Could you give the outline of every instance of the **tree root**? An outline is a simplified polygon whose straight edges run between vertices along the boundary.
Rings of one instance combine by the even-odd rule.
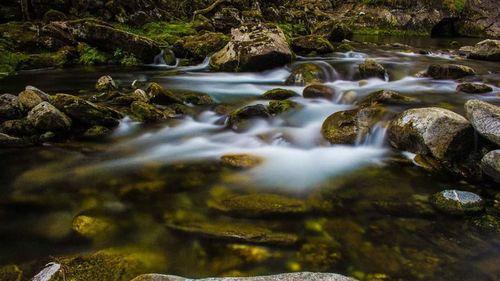
[[[212,11],[218,7],[221,4],[225,2],[231,2],[231,0],[216,0],[216,1],[207,7],[206,8],[194,11],[193,16],[193,21],[197,15],[203,15],[208,13]]]

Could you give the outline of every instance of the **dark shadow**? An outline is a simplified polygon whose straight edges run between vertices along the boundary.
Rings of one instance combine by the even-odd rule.
[[[459,34],[457,29],[458,23],[459,18],[444,18],[434,26],[431,31],[431,37],[457,37]]]

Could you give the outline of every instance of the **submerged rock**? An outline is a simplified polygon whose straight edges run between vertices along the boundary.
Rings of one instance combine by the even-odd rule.
[[[173,46],[173,50],[177,57],[184,58],[193,59],[197,61],[201,61],[211,54],[216,52],[223,48],[228,42],[227,37],[222,33],[207,32],[201,35],[186,36],[178,40]]]
[[[433,195],[431,199],[431,203],[439,210],[447,214],[454,215],[459,215],[475,213],[482,211],[484,208],[484,202],[482,198],[478,195],[474,193],[465,191],[453,190],[444,190]]]
[[[284,65],[291,62],[293,58],[293,54],[282,31],[277,26],[260,24],[255,26],[243,26],[237,29],[232,29],[232,37],[230,41],[224,48],[213,55],[210,62],[211,67],[215,70],[222,71],[260,71]]]
[[[114,81],[111,76],[107,75],[99,78],[96,83],[95,87],[97,91],[102,92],[112,91],[117,89],[117,87]]]
[[[418,154],[431,155],[438,159],[446,159],[462,157],[470,147],[473,137],[473,132],[470,123],[463,117],[451,111],[440,108],[431,107],[429,108],[419,108],[406,110],[400,114],[390,123],[388,131],[388,138],[393,147],[402,150],[406,150]]]
[[[4,94],[0,95],[0,120],[3,119],[9,120],[10,119],[17,119],[22,117],[23,115],[23,109],[21,104],[19,101],[18,97],[10,94]]]
[[[387,73],[386,69],[383,66],[372,59],[366,59],[364,63],[360,64],[358,68],[359,70],[360,77],[364,79],[373,77],[378,78],[384,80],[386,79]]]
[[[482,158],[481,163],[481,167],[484,173],[493,178],[496,182],[500,183],[500,150],[495,150],[488,153]]]
[[[468,76],[475,75],[476,73],[473,69],[467,66],[454,64],[433,64],[428,67],[426,72],[426,76],[436,79],[457,79],[462,78]]]
[[[27,117],[27,121],[36,129],[40,131],[65,130],[69,129],[72,123],[70,118],[60,111],[54,106],[47,102],[42,102],[36,106],[28,113]]]
[[[470,100],[465,103],[465,108],[467,117],[470,121],[475,130],[484,137],[496,144],[500,146],[500,107],[489,103],[478,100]]]
[[[273,101],[269,102],[268,109],[271,115],[278,115],[288,111],[294,109],[300,108],[302,106],[298,103],[290,100],[283,100],[279,101]]]
[[[239,131],[247,129],[250,124],[251,120],[257,118],[265,119],[269,119],[271,116],[268,110],[265,106],[260,104],[255,105],[247,106],[232,112],[229,116],[227,122],[229,127],[234,130]]]
[[[334,51],[332,44],[326,39],[322,36],[316,35],[309,35],[307,36],[303,36],[296,38],[292,40],[291,45],[293,51],[299,54],[309,54],[313,52],[317,54],[323,54],[330,53]]]
[[[489,86],[485,84],[479,83],[470,83],[466,82],[468,83],[462,83],[457,86],[456,91],[461,92],[474,94],[478,94],[485,93],[493,91],[493,89]]]
[[[288,85],[296,85],[301,86],[308,85],[314,83],[322,83],[327,81],[327,75],[321,67],[316,64],[312,63],[301,63],[294,67],[291,74],[287,79],[285,83]]]
[[[488,39],[478,43],[472,48],[470,53],[468,57],[472,59],[484,60],[493,61],[500,61],[500,40],[494,40]]]
[[[311,281],[357,281],[355,279],[337,274],[333,273],[322,273],[302,272],[297,273],[288,273],[276,275],[263,276],[249,277],[222,277],[218,278],[196,279],[190,279],[177,276],[168,275],[150,274],[139,276],[131,281],[192,281],[196,280],[203,281],[302,281],[306,280]]]
[[[211,201],[209,205],[210,207],[223,212],[231,216],[254,217],[260,217],[297,214],[303,214],[307,212],[308,208],[303,200],[281,196],[275,194],[255,193],[253,194],[229,196],[217,200]]]
[[[333,100],[336,94],[336,93],[335,89],[326,85],[322,84],[312,84],[308,86],[303,90],[303,97],[306,98],[321,98],[331,100]]]
[[[276,89],[269,90],[264,93],[261,97],[264,99],[269,100],[285,100],[294,97],[299,96],[295,91],[279,88],[274,88]]]
[[[225,164],[231,167],[236,168],[253,168],[259,165],[264,162],[264,159],[258,156],[251,155],[247,154],[227,154],[229,155],[224,155],[221,157],[221,161]]]
[[[393,91],[389,90],[381,90],[370,94],[361,100],[359,103],[360,106],[363,107],[375,105],[406,105],[415,104],[419,102],[417,99],[405,96]]]
[[[371,127],[381,120],[381,119],[386,112],[386,110],[380,107],[368,107],[366,108],[361,108],[350,110],[337,112],[329,116],[323,123],[321,130],[323,137],[333,144],[354,144],[358,138],[365,136],[369,131]]]

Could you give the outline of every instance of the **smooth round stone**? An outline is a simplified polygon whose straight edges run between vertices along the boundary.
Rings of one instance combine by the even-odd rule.
[[[433,195],[431,201],[435,208],[447,214],[456,215],[461,215],[480,212],[484,209],[484,202],[482,198],[478,195],[474,193],[466,191],[454,190],[444,190]]]

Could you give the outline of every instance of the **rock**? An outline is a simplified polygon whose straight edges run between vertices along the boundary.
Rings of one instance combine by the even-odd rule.
[[[95,86],[96,90],[100,92],[106,92],[110,91],[117,90],[117,87],[114,81],[111,76],[107,75],[105,76],[103,76],[98,79]]]
[[[292,50],[296,53],[301,54],[309,54],[313,52],[319,54],[325,54],[330,53],[334,51],[332,44],[328,40],[321,36],[317,35],[306,35],[308,36],[303,36],[293,39],[291,43]]]
[[[358,96],[357,92],[353,91],[348,91],[344,93],[343,93],[342,97],[340,101],[343,104],[353,104],[356,100]]]
[[[320,84],[312,84],[308,86],[303,90],[303,97],[306,98],[321,98],[329,100],[333,100],[336,94],[336,93],[335,89],[326,85]]]
[[[359,102],[359,106],[363,107],[375,105],[408,105],[415,104],[419,102],[417,99],[408,97],[400,94],[396,92],[389,90],[381,90],[376,92],[371,93],[364,98]]]
[[[240,15],[240,11],[236,8],[230,7],[225,7],[218,11],[211,17],[213,26],[215,30],[220,31],[224,33],[227,33],[231,32],[233,28],[236,28],[243,24],[243,21]]]
[[[32,128],[30,124],[25,120],[27,119],[18,119],[14,120],[10,120],[3,122],[0,126],[0,132],[10,135],[19,136],[29,136],[35,134],[34,128]]]
[[[36,106],[28,113],[27,120],[34,128],[42,132],[46,131],[50,131],[67,130],[70,128],[72,123],[70,118],[60,111],[54,106],[47,102],[42,102]]]
[[[139,120],[146,122],[156,122],[165,119],[169,117],[173,117],[175,114],[172,112],[165,112],[159,109],[153,105],[138,101],[131,104],[131,111],[134,116]]]
[[[110,135],[112,132],[110,129],[103,126],[95,125],[97,126],[93,126],[85,131],[83,135],[83,138],[91,140],[100,140]]]
[[[472,225],[477,229],[482,232],[484,232],[492,234],[499,234],[500,232],[500,220],[497,216],[486,214],[478,218],[473,219],[472,221]]]
[[[213,55],[209,63],[213,69],[219,71],[260,71],[281,66],[291,62],[293,58],[293,54],[282,31],[277,26],[260,24],[255,26],[245,26],[232,30],[232,37],[230,41],[224,48]]]
[[[465,109],[467,117],[476,131],[484,137],[499,146],[500,146],[500,107],[489,103],[478,100],[470,100],[465,103]]]
[[[495,40],[487,39],[476,44],[472,49],[469,55],[468,54],[468,58],[481,60],[496,61],[500,61],[500,40]]]
[[[2,133],[0,133],[0,147],[4,148],[19,147],[23,147],[31,145],[31,143],[21,138],[9,136],[9,135]]]
[[[319,239],[313,239],[302,245],[298,254],[298,259],[303,266],[311,270],[322,272],[327,272],[336,265],[342,260],[341,248],[338,242],[334,240],[328,240],[324,241]]]
[[[326,82],[328,75],[321,67],[316,64],[312,63],[301,63],[293,68],[292,72],[285,82],[288,85],[295,85],[302,86],[314,83],[321,83]]]
[[[122,115],[107,107],[89,102],[79,97],[66,94],[57,94],[53,96],[50,96],[49,101],[58,109],[70,117],[72,120],[84,125],[92,126],[99,125],[110,127],[117,126]]]
[[[431,107],[429,108],[422,108],[410,109],[403,112],[390,122],[388,133],[388,139],[392,146],[401,150],[406,150],[418,154],[431,155],[440,160],[461,157],[470,149],[473,138],[473,132],[470,123],[463,117],[451,111],[440,108]]]
[[[219,199],[210,202],[209,206],[214,209],[218,210],[225,213],[230,216],[253,217],[281,216],[303,214],[307,212],[308,208],[303,200],[281,196],[281,195],[261,193],[256,193],[252,194],[229,196]]]
[[[295,244],[299,239],[296,235],[288,233],[274,232],[267,228],[247,224],[219,222],[215,221],[206,222],[202,221],[170,221],[167,217],[167,226],[171,229],[185,233],[203,237],[210,239],[259,244],[280,245],[286,246]]]
[[[228,42],[228,38],[222,33],[207,32],[201,35],[186,36],[180,39],[174,44],[173,49],[176,56],[182,58],[194,59],[196,61],[202,61],[208,56],[222,49]]]
[[[295,91],[279,88],[274,88],[276,89],[268,90],[260,97],[267,100],[285,100],[290,98],[299,96]]]
[[[384,67],[383,66],[372,59],[366,59],[364,63],[360,64],[358,68],[359,70],[360,77],[364,79],[373,77],[378,78],[384,80],[386,79],[387,73]]]
[[[428,67],[425,75],[432,78],[437,79],[457,79],[476,74],[474,70],[468,66],[453,64],[433,64]]]
[[[200,106],[204,106],[211,105],[215,104],[215,102],[210,95],[203,93],[194,92],[188,91],[176,91],[175,90],[174,95],[184,103],[186,104],[190,104]]]
[[[192,281],[196,280],[203,281],[306,281],[356,281],[355,279],[337,274],[333,273],[323,273],[301,272],[296,273],[288,273],[276,275],[263,276],[249,277],[222,277],[218,278],[198,279],[191,279],[175,276],[170,275],[148,274],[139,276],[131,281]]]
[[[0,120],[4,119],[8,120],[21,118],[23,115],[23,111],[22,106],[19,101],[18,97],[10,94],[4,94],[0,95]]]
[[[276,101],[277,100],[269,102],[268,107],[267,107],[269,112],[273,115],[278,115],[293,109],[299,108],[300,106],[298,103],[290,100],[286,100]]]
[[[495,150],[488,153],[482,158],[481,163],[481,167],[484,173],[492,178],[497,182],[500,183],[500,150]]]
[[[246,106],[231,113],[228,118],[228,126],[232,129],[237,131],[241,131],[246,129],[250,126],[251,119],[259,118],[264,119],[269,119],[271,116],[269,112],[265,106],[261,104]]]
[[[18,266],[14,265],[6,265],[1,267],[0,268],[0,280],[11,281],[19,281],[23,280],[23,272]]]
[[[224,155],[220,158],[223,163],[231,167],[236,168],[241,168],[245,169],[249,168],[253,168],[259,165],[263,162],[264,162],[264,159],[258,156],[251,155],[247,154],[227,154],[229,155]]]
[[[18,98],[19,102],[24,110],[28,111],[44,101],[48,101],[48,95],[40,91],[33,90],[29,89],[26,89],[18,95]]]
[[[313,33],[319,35],[323,36],[332,42],[340,42],[345,39],[350,39],[353,37],[353,33],[351,29],[344,24],[339,22],[333,21],[326,21],[320,23],[314,28]]]
[[[131,95],[135,101],[149,102],[150,98],[150,97],[144,90],[140,89],[136,89]]]
[[[80,216],[75,217],[72,223],[72,230],[84,237],[90,239],[97,240],[101,241],[111,237],[115,234],[117,229],[115,225],[112,220],[107,218],[83,215],[78,215]]]
[[[380,121],[380,120],[387,111],[380,107],[367,107],[365,108],[361,108],[350,110],[337,112],[329,116],[324,122],[321,129],[321,132],[324,138],[333,144],[354,144],[358,138],[362,138],[369,132],[371,127]]]
[[[489,86],[485,84],[479,83],[472,83],[466,82],[468,83],[462,83],[457,86],[456,91],[459,92],[469,93],[474,94],[478,94],[485,93],[493,91],[493,89]]]
[[[461,215],[474,213],[481,212],[484,208],[484,202],[482,198],[478,195],[474,193],[465,191],[453,190],[445,190],[432,195],[431,202],[435,208],[444,213],[452,215]]]
[[[172,92],[165,89],[160,85],[160,84],[152,82],[148,87],[146,91],[148,96],[150,97],[150,102],[157,104],[164,105],[168,105],[176,103],[182,103],[182,100]]]

